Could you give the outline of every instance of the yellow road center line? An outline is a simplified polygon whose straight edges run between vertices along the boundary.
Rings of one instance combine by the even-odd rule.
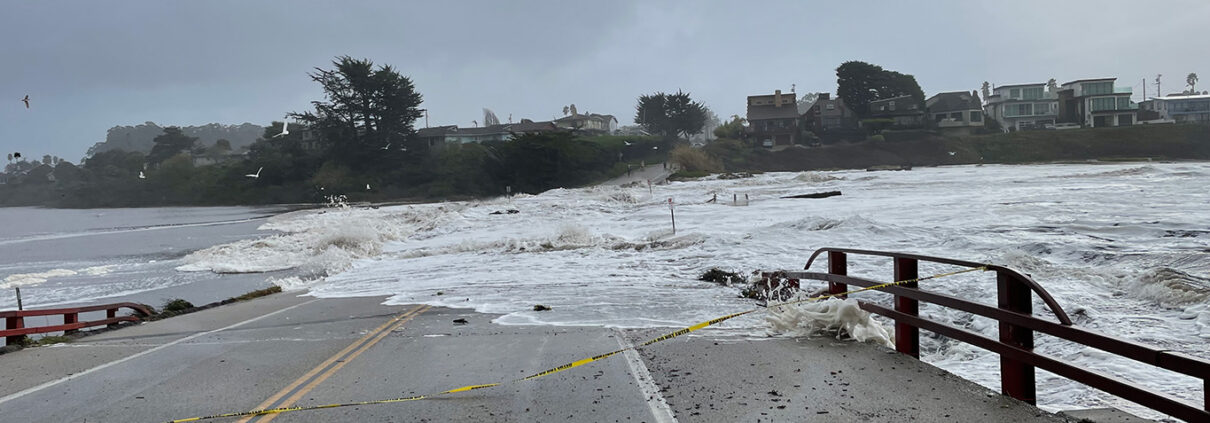
[[[426,311],[430,306],[424,305],[413,313],[407,313],[396,320],[388,323],[393,323],[388,329],[378,332],[373,339],[367,342],[343,359],[323,373],[316,377],[309,383],[282,402],[275,407],[278,408],[283,408],[291,406],[321,383],[334,374],[344,366],[387,336],[393,331],[420,314]],[[275,418],[280,414],[271,414],[263,416],[258,422],[263,423],[267,423]]]
[[[428,306],[419,305],[389,320],[371,331],[345,348],[306,373],[266,400],[255,407],[256,410],[265,409],[313,377],[317,374],[355,349],[360,345],[376,335],[382,330],[404,318],[407,318],[414,314],[419,313]],[[239,420],[239,423],[245,423],[256,416],[250,416]]]

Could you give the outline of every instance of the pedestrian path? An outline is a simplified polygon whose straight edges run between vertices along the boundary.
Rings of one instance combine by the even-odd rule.
[[[637,182],[646,183],[649,179],[652,184],[663,183],[672,173],[671,168],[672,164],[656,163],[641,168],[637,168],[630,172],[598,184],[604,186],[616,186],[625,185]]]

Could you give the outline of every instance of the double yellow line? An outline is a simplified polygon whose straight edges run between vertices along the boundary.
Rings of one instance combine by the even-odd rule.
[[[495,387],[507,382],[470,385],[430,394],[388,399],[328,404],[303,407],[292,405],[299,399],[350,360],[411,318],[427,310],[429,306],[419,306],[397,317],[306,374],[252,411],[230,413],[173,420],[168,423],[187,422],[228,417],[245,417],[241,423],[258,416],[265,416],[260,422],[270,421],[277,414],[286,412],[378,404],[396,403],[422,400],[448,394]],[[702,322],[652,339],[641,344],[579,360],[511,381],[513,383],[533,380],[607,358],[629,350],[636,350],[741,316],[764,309],[755,308]],[[767,305],[770,308],[817,301],[866,291],[935,279],[976,271],[989,271],[989,265],[905,280],[890,282],[833,294],[828,294],[802,299]],[[308,380],[312,382],[272,409],[266,408]],[[340,357],[348,355],[343,361],[332,366]],[[321,375],[314,377],[325,368],[329,369]],[[390,325],[390,330],[378,333]]]
[[[320,384],[338,371],[345,365],[370,348],[404,324],[420,314],[428,310],[431,306],[419,305],[393,318],[370,332],[312,369],[263,402],[256,406],[255,410],[264,410],[272,408],[289,408]],[[238,421],[242,423],[246,423],[258,417],[262,417],[256,421],[262,423],[268,422],[277,417],[277,413],[258,416],[248,416]],[[286,395],[290,396],[282,400]]]

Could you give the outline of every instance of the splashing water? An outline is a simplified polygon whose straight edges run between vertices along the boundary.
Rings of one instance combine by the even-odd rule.
[[[829,298],[824,300],[769,307],[765,320],[769,325],[768,333],[772,335],[799,336],[814,336],[826,333],[841,339],[850,338],[860,342],[867,342],[894,348],[893,336],[878,322],[872,319],[870,313],[860,309],[857,300]]]

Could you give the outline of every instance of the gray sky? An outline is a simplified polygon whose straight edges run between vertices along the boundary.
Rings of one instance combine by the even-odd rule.
[[[0,1],[0,154],[17,150],[29,157],[54,154],[75,162],[113,126],[153,121],[162,125],[236,124],[246,122],[265,125],[289,112],[306,110],[322,93],[306,75],[314,66],[329,68],[334,56],[348,55],[394,66],[413,80],[430,114],[430,124],[470,126],[488,106],[501,118],[545,120],[561,114],[562,106],[574,103],[581,112],[614,114],[623,125],[632,123],[635,98],[648,92],[686,90],[722,117],[744,113],[745,97],[797,86],[797,92],[835,92],[835,68],[845,60],[863,60],[915,76],[926,93],[978,89],[983,81],[1004,84],[1115,76],[1141,100],[1142,80],[1163,73],[1164,92],[1180,91],[1189,72],[1210,73],[1210,2],[1203,0],[1159,1],[868,1],[463,1],[421,2],[217,1]],[[19,100],[27,93],[33,101],[28,111]],[[1209,79],[1199,89],[1210,89]]]

